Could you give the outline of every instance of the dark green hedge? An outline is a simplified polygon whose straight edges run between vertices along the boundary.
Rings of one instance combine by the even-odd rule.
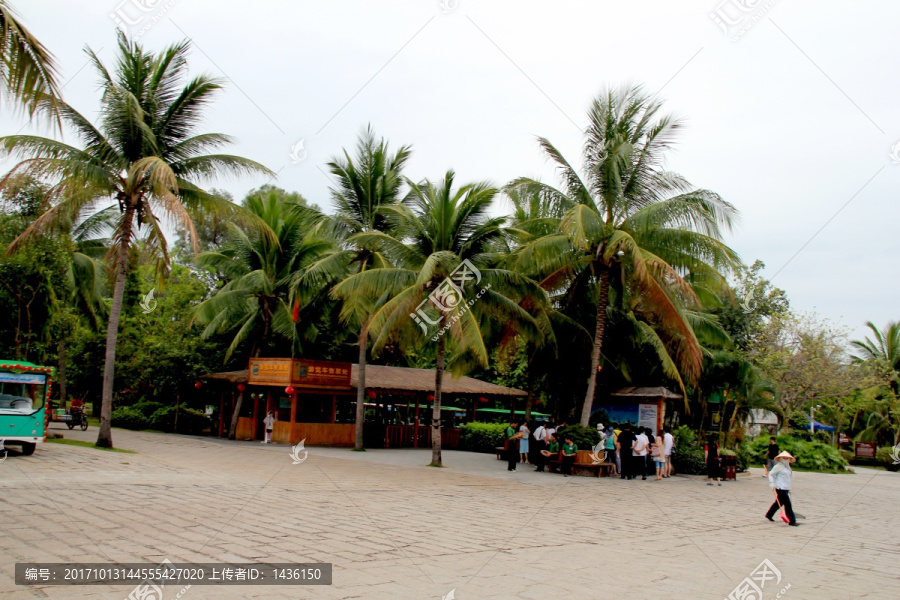
[[[202,412],[192,409],[182,407],[178,410],[177,423],[177,433],[192,435],[201,435],[212,426],[211,420]],[[176,414],[176,407],[163,407],[154,412],[150,419],[150,428],[168,433],[176,432],[175,426]]]
[[[493,453],[496,447],[503,446],[505,439],[505,431],[508,426],[507,424],[500,424],[473,422],[462,427],[460,431],[460,449],[477,452]]]

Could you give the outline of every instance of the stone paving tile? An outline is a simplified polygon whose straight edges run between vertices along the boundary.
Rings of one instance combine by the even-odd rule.
[[[191,587],[185,600],[208,598],[440,598],[455,588],[457,598],[601,598],[627,590],[627,596],[721,600],[766,557],[781,570],[789,599],[895,598],[900,517],[895,509],[900,475],[863,469],[856,475],[795,474],[795,506],[806,518],[797,529],[761,519],[772,498],[764,478],[755,476],[709,488],[702,479],[678,477],[662,482],[559,477],[524,468],[510,474],[492,455],[446,452],[447,469],[426,469],[427,450],[351,453],[342,449],[312,449],[305,463],[292,466],[287,447],[115,430],[116,443],[139,454],[112,453],[48,443],[30,457],[12,456],[0,466],[0,545],[8,561],[0,566],[0,598],[124,598],[131,589],[124,586],[16,587],[11,580],[14,562],[35,561],[229,561],[334,562],[334,586]],[[92,440],[96,431],[66,433],[69,438]],[[778,590],[766,587],[764,600],[771,600]]]

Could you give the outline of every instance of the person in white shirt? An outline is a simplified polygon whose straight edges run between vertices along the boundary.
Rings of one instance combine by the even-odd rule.
[[[768,520],[773,521],[773,516],[782,506],[789,521],[789,525],[793,526],[797,526],[796,518],[792,508],[790,494],[792,479],[792,471],[789,464],[797,460],[789,453],[784,451],[775,457],[776,465],[769,473],[770,486],[774,491],[776,496],[776,500],[771,506],[765,515]]]
[[[647,470],[647,457],[649,449],[649,439],[645,432],[646,428],[639,428],[639,432],[632,446],[634,454],[637,458],[638,465],[642,470],[642,480],[646,480]]]
[[[545,472],[546,457],[542,453],[542,451],[547,449],[547,443],[549,439],[549,434],[545,423],[542,422],[534,431],[535,449],[534,455],[536,467],[535,472]]]
[[[663,477],[667,478],[671,476],[673,471],[672,460],[672,455],[674,448],[674,437],[668,430],[664,430],[665,432],[663,437],[664,445],[665,467]]]
[[[267,415],[263,421],[265,426],[265,439],[262,443],[267,444],[271,442],[271,436],[274,426],[276,419],[274,415],[274,411],[269,411]]]

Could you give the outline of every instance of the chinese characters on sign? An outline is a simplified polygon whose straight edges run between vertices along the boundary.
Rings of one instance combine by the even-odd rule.
[[[297,359],[255,359],[250,359],[248,370],[248,383],[252,385],[292,385],[299,388],[324,388],[345,389],[350,387],[351,373],[351,363]]]
[[[248,376],[248,384],[254,384],[287,385],[291,384],[291,371],[292,359],[252,358],[249,363]]]
[[[350,363],[333,362],[329,361],[295,360],[293,365],[292,384],[297,387],[324,388],[350,388],[351,368]]]

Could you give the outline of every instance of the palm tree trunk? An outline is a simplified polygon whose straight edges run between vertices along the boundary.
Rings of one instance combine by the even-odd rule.
[[[600,295],[597,306],[597,313],[595,334],[591,362],[591,369],[589,381],[581,413],[581,425],[588,427],[596,388],[596,381],[600,362],[602,345],[604,333],[609,292],[609,271],[605,269],[601,272],[600,285]]]
[[[236,439],[236,429],[242,404],[244,397],[244,391],[240,391],[237,398],[232,415],[230,426],[229,425],[228,439],[232,440]],[[261,353],[262,345],[265,339],[260,339],[256,344],[251,354],[254,358],[258,358]]]
[[[366,379],[365,374],[366,367],[368,330],[369,322],[367,321],[363,326],[360,333],[359,342],[358,374],[355,431],[355,449],[360,450],[364,449],[364,435]]]
[[[66,360],[67,362],[65,340],[61,339],[58,344],[58,374],[60,398],[61,406],[64,406],[67,399],[66,376]]]
[[[244,392],[240,391],[238,395],[237,400],[235,403],[228,434],[228,439],[232,440],[236,439],[236,429],[241,408],[244,396]]]
[[[526,401],[525,408],[525,422],[530,421],[533,405],[534,393],[533,395],[534,386],[534,382],[532,377],[529,372],[528,383],[528,388]]]
[[[432,436],[432,457],[431,466],[442,466],[441,445],[441,394],[445,360],[445,344],[444,335],[438,337],[438,347],[436,363],[435,390],[433,405],[431,438]]]
[[[118,264],[116,268],[116,278],[110,311],[107,332],[103,383],[102,388],[100,420],[100,427],[96,447],[112,448],[113,444],[110,425],[117,339],[119,325],[123,304],[132,232],[132,227],[134,211],[133,205],[129,200],[128,207],[125,211],[118,257]]]

